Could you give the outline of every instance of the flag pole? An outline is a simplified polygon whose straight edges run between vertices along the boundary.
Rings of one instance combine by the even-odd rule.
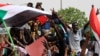
[[[4,26],[6,30],[9,37],[12,44],[12,46],[14,49],[14,51],[16,50],[14,44],[13,40],[10,33],[8,29],[5,21],[3,19],[2,21]],[[17,55],[16,52],[15,53],[15,55]]]

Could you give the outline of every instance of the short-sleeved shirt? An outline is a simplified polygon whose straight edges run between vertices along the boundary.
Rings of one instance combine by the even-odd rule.
[[[74,33],[72,33],[74,32],[69,29],[68,30],[69,42],[71,49],[72,50],[76,51],[77,52],[81,50],[80,43],[81,39],[82,39],[81,29],[78,30],[76,34]]]

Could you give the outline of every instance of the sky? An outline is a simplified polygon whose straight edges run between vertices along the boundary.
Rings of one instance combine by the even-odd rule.
[[[97,8],[100,8],[100,3],[99,5],[100,1],[100,0],[62,0],[62,7],[63,9],[71,7],[77,8],[77,9],[81,10],[81,11],[86,13],[86,17],[89,18],[90,11],[91,9],[91,5],[93,4],[97,10]],[[0,3],[7,3],[19,5],[25,5],[29,2],[32,2],[35,8],[36,3],[38,2],[42,2],[42,6],[45,10],[46,11],[51,13],[50,9],[54,8],[56,11],[60,10],[61,6],[60,7],[61,3],[61,0],[0,0]]]

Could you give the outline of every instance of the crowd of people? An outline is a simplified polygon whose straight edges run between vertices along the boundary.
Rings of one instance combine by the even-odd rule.
[[[100,56],[100,52],[99,51],[100,47],[97,45],[99,45],[89,27],[89,22],[88,22],[81,28],[78,27],[79,22],[75,21],[76,22],[72,22],[71,26],[66,22],[62,21],[62,20],[57,14],[53,8],[52,10],[52,16],[50,17],[46,15],[41,15],[31,20],[21,27],[11,27],[10,29],[10,33],[14,43],[14,45],[11,42],[11,41],[8,36],[7,33],[3,32],[5,33],[0,33],[0,56],[14,56],[16,51],[17,51],[17,56],[30,56],[26,50],[25,51],[25,46],[30,44],[34,42],[40,38],[42,36],[44,36],[45,37],[47,41],[42,42],[45,48],[42,54],[42,56]],[[43,7],[42,9],[42,2],[37,2],[36,6],[34,7],[32,3],[30,2],[26,5],[29,7],[35,8],[40,10],[45,11]],[[13,45],[15,48],[15,51],[13,47]],[[2,29],[0,31],[5,29],[0,28]]]

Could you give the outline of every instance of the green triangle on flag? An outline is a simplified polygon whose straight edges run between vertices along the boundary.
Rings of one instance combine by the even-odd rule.
[[[7,12],[8,11],[2,10],[0,10],[0,23],[1,23],[4,17]]]
[[[7,12],[8,11],[2,10],[0,10],[0,23],[4,23],[3,24],[5,27],[7,32],[12,44],[13,44],[13,46],[14,50],[15,50],[14,43],[12,38],[8,29],[5,21],[3,20]],[[15,55],[16,56],[17,56],[16,53],[15,51]]]

